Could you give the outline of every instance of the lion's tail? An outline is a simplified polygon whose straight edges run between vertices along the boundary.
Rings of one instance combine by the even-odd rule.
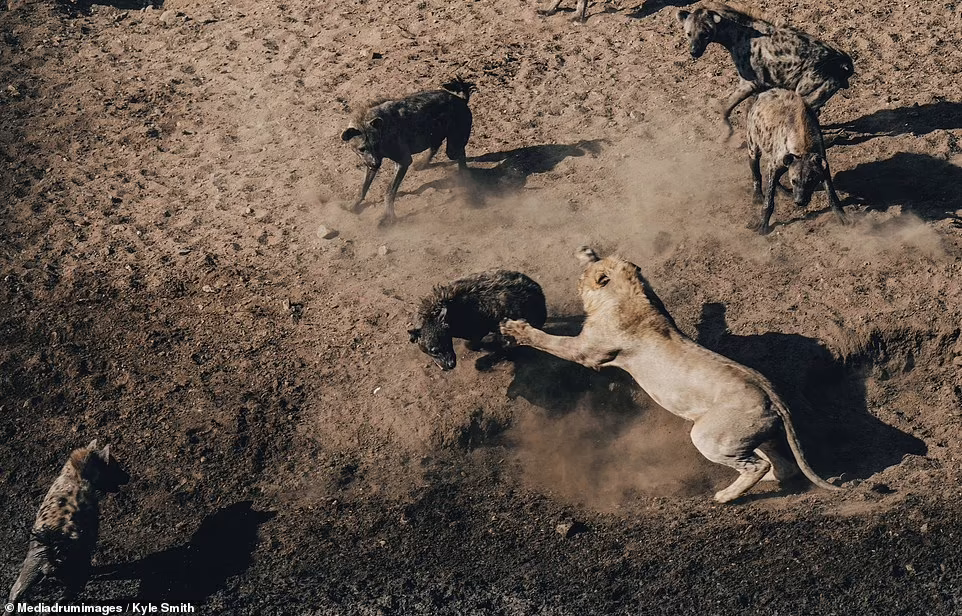
[[[793,425],[789,411],[779,396],[766,384],[764,388],[782,421],[789,446],[801,471],[813,484],[824,489],[836,491],[842,490],[842,488],[828,482],[815,473],[808,463],[802,451],[801,446]]]

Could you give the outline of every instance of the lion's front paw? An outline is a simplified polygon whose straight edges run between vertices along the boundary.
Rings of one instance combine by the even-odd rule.
[[[529,331],[531,327],[526,321],[520,320],[506,320],[501,323],[500,330],[502,334],[510,339],[514,344],[521,345],[526,345],[530,343]]]

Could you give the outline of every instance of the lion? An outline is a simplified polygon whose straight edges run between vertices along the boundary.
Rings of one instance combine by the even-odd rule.
[[[526,345],[596,370],[609,366],[625,369],[654,401],[668,411],[694,423],[690,435],[697,450],[709,460],[738,470],[738,479],[714,495],[715,500],[723,504],[739,498],[761,480],[785,481],[801,472],[814,484],[829,491],[841,489],[818,476],[804,458],[788,409],[767,379],[752,369],[704,348],[683,334],[636,265],[615,255],[601,259],[593,249],[583,246],[576,253],[585,268],[578,284],[587,317],[578,337],[552,336],[521,320],[505,320],[500,331],[519,345]],[[794,461],[782,453],[782,435],[786,438]]]

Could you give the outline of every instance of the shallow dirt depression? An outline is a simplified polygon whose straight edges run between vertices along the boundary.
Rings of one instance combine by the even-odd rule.
[[[747,103],[735,111],[736,139],[724,145],[716,105],[735,87],[731,59],[717,46],[693,62],[672,12],[687,2],[594,3],[584,26],[570,23],[570,10],[542,18],[533,2],[490,0],[391,4],[346,0],[330,4],[196,1],[67,3],[18,0],[0,12],[0,382],[1,588],[17,576],[38,504],[71,450],[97,437],[123,460],[134,479],[118,494],[105,499],[94,577],[81,598],[85,603],[191,602],[201,614],[545,614],[745,614],[948,615],[962,613],[960,262],[960,69],[958,7],[951,3],[762,1],[755,8],[845,48],[855,58],[856,76],[822,111],[832,170],[853,225],[838,226],[822,192],[802,211],[779,195],[771,236],[749,232],[751,181],[742,136]],[[801,484],[759,486],[735,505],[717,506],[710,495],[732,480],[731,471],[703,460],[689,442],[687,424],[658,408],[619,371],[593,372],[523,348],[487,372],[474,369],[481,354],[457,344],[458,369],[444,374],[407,339],[418,302],[435,284],[495,266],[525,271],[546,290],[553,333],[575,334],[582,323],[573,250],[584,242],[638,262],[684,332],[702,344],[765,373],[789,404],[808,458],[819,473],[849,487],[836,495]],[[432,88],[458,73],[478,84],[465,178],[441,155],[428,169],[409,171],[397,199],[398,226],[383,231],[374,226],[391,172],[380,174],[360,215],[340,209],[356,195],[364,172],[339,138],[354,107],[366,100]],[[57,585],[44,584],[32,600],[55,601]]]

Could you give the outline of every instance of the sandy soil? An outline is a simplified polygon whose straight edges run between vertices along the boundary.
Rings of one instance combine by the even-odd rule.
[[[805,211],[780,199],[771,236],[749,232],[751,185],[745,150],[738,148],[748,103],[737,110],[735,143],[722,144],[717,104],[735,85],[732,63],[720,46],[693,62],[673,15],[686,2],[594,3],[584,26],[570,22],[570,12],[542,18],[531,1],[393,2],[342,0],[334,3],[168,0],[161,6],[130,0],[81,5],[13,0],[0,15],[0,476],[6,503],[0,510],[0,587],[13,584],[38,503],[69,451],[95,437],[111,443],[135,479],[104,505],[98,579],[88,585],[85,601],[190,601],[204,614],[912,614],[962,614],[962,394],[960,330],[962,67],[956,2],[762,0],[758,8],[850,51],[857,75],[822,111],[837,185],[855,225],[839,227],[820,192]],[[458,345],[459,367],[443,374],[406,337],[419,300],[434,284],[494,266],[525,271],[545,288],[554,332],[578,329],[575,247],[585,242],[639,263],[683,330],[705,345],[766,373],[788,400],[812,465],[849,487],[839,495],[799,486],[761,486],[735,505],[718,506],[710,498],[733,474],[702,459],[689,443],[686,424],[653,404],[620,372],[594,373],[523,348],[488,372],[474,369],[479,354]],[[368,99],[426,90],[459,73],[477,83],[467,181],[442,157],[426,170],[409,172],[397,203],[400,224],[383,231],[375,225],[389,173],[381,173],[361,214],[342,211],[364,174],[339,137],[355,107]],[[44,585],[34,599],[55,600],[56,588]],[[321,224],[339,233],[331,240],[317,236]],[[555,527],[574,521],[569,537]]]

